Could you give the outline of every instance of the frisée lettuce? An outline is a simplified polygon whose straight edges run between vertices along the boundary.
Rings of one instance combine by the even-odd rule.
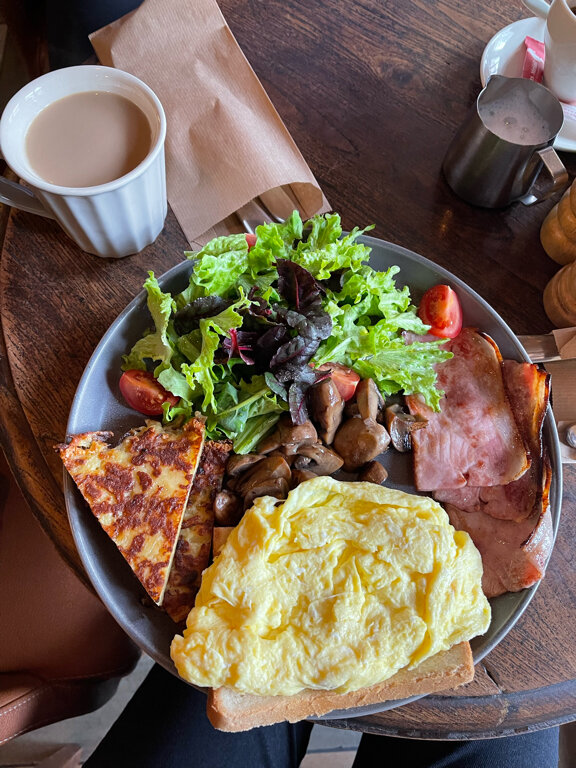
[[[257,242],[250,248],[243,233],[216,238],[198,251],[185,253],[194,262],[187,287],[179,294],[163,293],[153,272],[144,283],[152,326],[123,359],[122,369],[150,370],[166,390],[181,398],[176,406],[163,405],[165,422],[203,412],[209,437],[232,439],[236,453],[248,453],[273,426],[283,411],[289,411],[295,424],[307,419],[306,394],[308,388],[327,373],[317,371],[323,363],[341,363],[355,370],[361,377],[374,379],[384,397],[395,393],[420,394],[431,408],[438,409],[442,393],[437,387],[434,365],[452,356],[442,347],[444,340],[406,342],[403,333],[410,332],[412,338],[425,335],[428,329],[417,316],[408,287],[397,288],[394,278],[400,270],[396,265],[381,273],[368,266],[370,248],[358,239],[368,228],[343,234],[339,214],[318,215],[304,223],[296,210],[285,222],[264,224],[256,228]]]

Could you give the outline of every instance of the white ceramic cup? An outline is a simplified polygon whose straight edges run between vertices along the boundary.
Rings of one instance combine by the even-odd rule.
[[[164,146],[166,131],[166,118],[160,101],[149,87],[133,75],[110,67],[88,65],[59,69],[42,76],[24,86],[8,103],[0,120],[0,150],[8,165],[26,186],[0,178],[0,202],[34,213],[55,219],[82,250],[103,257],[120,258],[140,251],[155,240],[162,230],[167,212]],[[43,109],[58,100],[67,96],[88,91],[111,92],[129,99],[144,112],[150,125],[152,135],[151,148],[143,161],[130,172],[108,183],[89,187],[68,187],[51,184],[40,177],[30,165],[26,152],[26,134],[32,122]]]
[[[545,54],[543,83],[563,102],[576,102],[576,14],[571,11],[571,7],[576,7],[576,0],[553,0],[550,5],[544,0],[523,0],[524,4],[538,16],[546,20],[544,35]]]

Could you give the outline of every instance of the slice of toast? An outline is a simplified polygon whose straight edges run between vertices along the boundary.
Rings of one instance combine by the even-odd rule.
[[[234,530],[234,526],[218,526],[213,529],[212,551],[214,559],[220,553],[230,534]]]
[[[227,686],[208,691],[207,713],[212,725],[220,731],[236,732],[284,721],[295,722],[311,717],[324,715],[332,711],[375,704],[386,701],[402,699],[417,695],[424,695],[455,687],[471,681],[475,675],[470,643],[462,642],[427,659],[414,669],[403,669],[381,683],[346,693],[322,690],[306,690],[293,696],[260,696],[239,693]]]

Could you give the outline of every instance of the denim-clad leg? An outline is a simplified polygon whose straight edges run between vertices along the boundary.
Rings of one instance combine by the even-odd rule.
[[[372,768],[404,766],[408,768],[557,768],[559,732],[558,728],[551,728],[531,733],[496,739],[464,741],[427,741],[384,737],[366,734],[362,737],[353,768]]]
[[[155,665],[99,746],[86,763],[85,768],[204,768],[297,768],[306,753],[312,725],[308,723],[293,725],[285,723],[235,734],[225,733],[215,730],[206,717],[206,698],[204,694],[181,681],[158,665]]]
[[[284,723],[236,734],[223,733],[214,729],[207,719],[205,695],[184,683],[158,665],[155,665],[100,745],[85,765],[86,768],[198,768],[297,768],[305,755],[312,726],[307,722],[292,725]],[[353,768],[471,768],[558,768],[558,727],[522,735],[496,739],[459,742],[453,741],[428,741],[384,737],[366,734],[362,737]]]

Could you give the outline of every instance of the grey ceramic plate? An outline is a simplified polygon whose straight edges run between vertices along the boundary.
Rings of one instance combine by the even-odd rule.
[[[93,585],[110,612],[139,647],[161,665],[177,675],[168,652],[176,627],[167,616],[144,600],[144,592],[123,559],[91,513],[69,476],[65,472],[65,492],[67,511],[78,551]],[[74,399],[67,427],[68,435],[101,429],[113,431],[118,438],[131,427],[142,424],[144,418],[125,406],[118,387],[121,359],[151,323],[146,306],[146,296],[143,290],[116,319],[98,345],[83,374]],[[381,271],[397,264],[401,270],[396,279],[397,285],[409,285],[413,302],[417,303],[424,290],[435,283],[449,283],[457,292],[462,303],[465,324],[475,326],[491,335],[497,343],[504,357],[528,361],[526,353],[514,334],[490,306],[455,276],[425,258],[398,246],[370,237],[362,237],[363,241],[372,248],[370,264]],[[474,659],[477,663],[504,638],[527,607],[536,590],[535,586],[518,593],[504,595],[492,600],[492,622],[486,634],[471,641]],[[543,435],[550,454],[553,471],[550,500],[555,535],[559,520],[562,483],[560,448],[554,418],[549,410],[545,420]],[[393,486],[412,493],[410,457],[390,451],[383,457]],[[186,286],[192,263],[184,261],[159,278],[163,290],[180,291]],[[332,713],[322,719],[367,715],[399,706],[415,699],[406,699]]]

